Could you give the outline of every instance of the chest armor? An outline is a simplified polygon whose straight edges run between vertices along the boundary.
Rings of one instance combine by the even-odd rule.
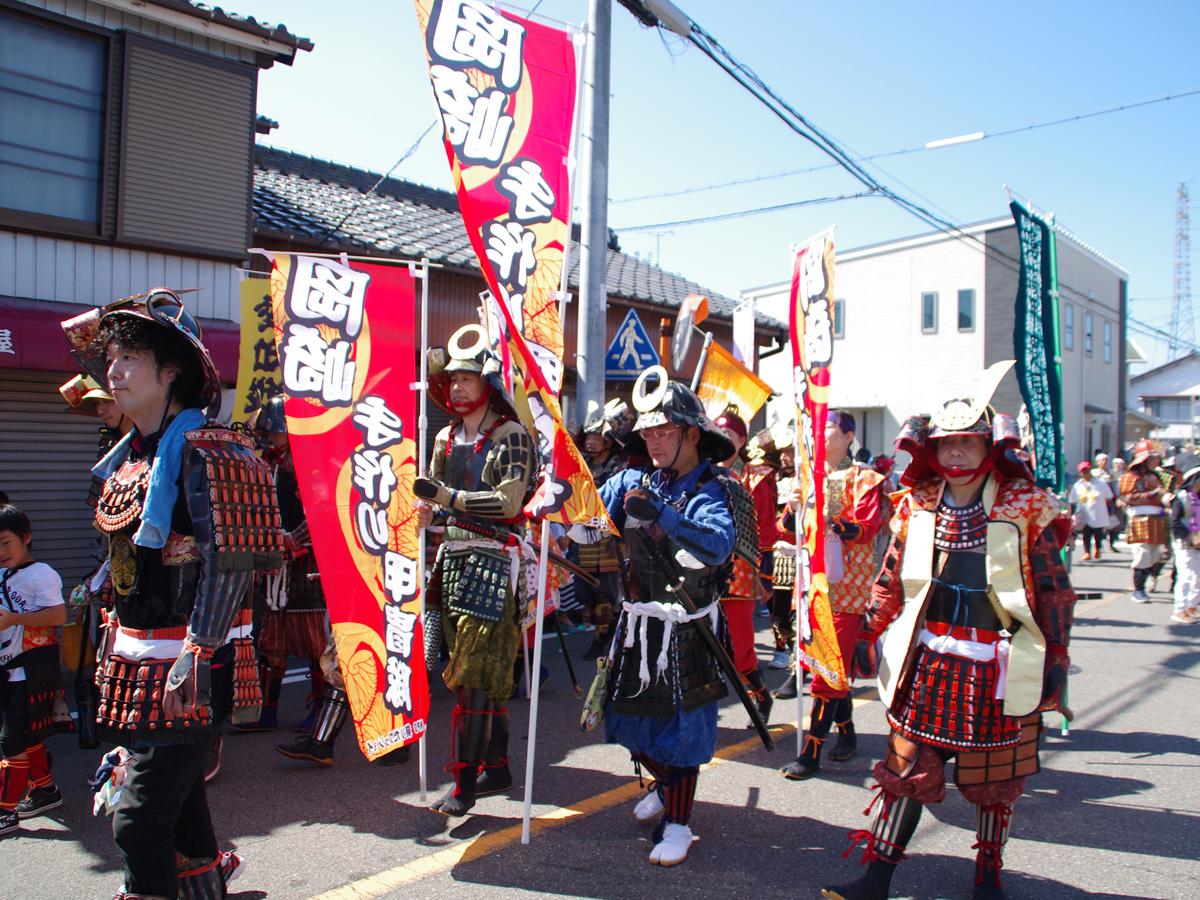
[[[108,535],[134,530],[140,516],[149,482],[151,467],[149,459],[142,459],[135,462],[125,461],[105,483],[96,509],[95,524],[98,529]]]
[[[987,595],[986,550],[988,517],[981,499],[966,507],[952,507],[943,502],[937,510],[934,538],[936,579],[927,611],[927,618],[932,621],[968,627],[999,630],[1000,622]]]

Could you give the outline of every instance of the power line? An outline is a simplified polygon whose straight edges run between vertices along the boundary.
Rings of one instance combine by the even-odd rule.
[[[819,205],[855,199],[877,196],[875,191],[865,191],[857,193],[806,199],[768,206],[679,220],[625,227],[614,227],[615,231],[626,234],[631,233],[650,231],[661,228],[678,227],[722,221],[806,206]]]
[[[436,119],[426,128],[416,140],[384,174],[365,192],[358,199],[349,211],[334,225],[329,228],[322,236],[317,245],[317,250],[352,217],[359,209],[369,196],[373,194],[392,174],[395,170],[417,150],[424,139],[438,124]]]
[[[1093,111],[995,131],[985,131],[971,141],[975,143],[985,140],[1081,121],[1092,118],[1200,94],[1200,88],[1195,88],[1137,101],[1133,101]],[[661,192],[645,194],[611,200],[612,205],[654,199],[665,199],[724,188],[757,183],[837,168],[836,162],[808,167]],[[872,161],[936,149],[923,144],[857,157],[857,161]]]
[[[862,156],[854,157],[854,151],[840,143],[809,120],[784,99],[747,65],[739,60],[714,37],[689,18],[686,36],[700,50],[758,100],[795,133],[818,148],[871,192],[886,197],[918,219],[939,232],[970,244],[999,264],[1019,274],[1022,268],[1018,259],[988,244],[977,236],[964,231],[962,226],[940,216],[884,185],[859,165]],[[639,0],[619,0],[644,22],[643,14],[657,21]],[[1081,299],[1089,299],[1087,292],[1059,281],[1059,293],[1066,291]],[[1166,333],[1126,316],[1129,321],[1166,337]],[[1184,346],[1199,349],[1194,343],[1186,342]]]

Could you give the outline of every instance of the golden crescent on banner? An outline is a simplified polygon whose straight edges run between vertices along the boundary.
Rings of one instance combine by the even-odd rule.
[[[331,430],[343,422],[354,411],[352,406],[326,408],[320,415],[309,417],[288,417],[288,432],[293,435],[312,435],[321,434]],[[352,396],[357,397],[361,396],[369,371],[371,347],[370,328],[370,317],[364,315],[360,333],[355,343],[355,375]]]
[[[462,170],[460,177],[467,190],[472,190],[492,180],[508,162],[517,156],[525,142],[532,119],[533,104],[531,80],[526,73],[516,91],[513,118],[514,124],[505,147],[505,155],[496,166],[474,165]]]

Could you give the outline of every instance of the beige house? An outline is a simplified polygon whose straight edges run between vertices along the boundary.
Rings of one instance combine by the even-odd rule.
[[[893,440],[904,417],[928,409],[941,383],[958,381],[1001,359],[1013,358],[1014,304],[1017,292],[1017,234],[1011,217],[964,226],[965,238],[934,232],[838,252],[835,282],[835,341],[831,403],[856,414],[860,440],[872,453],[891,452]],[[1124,426],[1125,392],[1124,359],[1128,272],[1065,230],[1059,229],[1057,240],[1066,461],[1069,465],[1101,449],[1116,452]],[[790,351],[762,360],[759,373],[782,394],[768,411],[770,421],[791,420]],[[784,282],[743,291],[759,312],[787,321],[790,283]],[[1017,412],[1021,403],[1015,376],[1009,374],[996,394],[996,404],[1001,410]]]

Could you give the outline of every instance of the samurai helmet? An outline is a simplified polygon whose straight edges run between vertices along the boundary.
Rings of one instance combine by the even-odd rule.
[[[443,411],[456,418],[460,418],[465,410],[456,410],[450,400],[451,376],[456,372],[465,372],[477,375],[485,382],[484,398],[498,411],[512,418],[517,418],[515,405],[506,387],[501,359],[490,347],[486,330],[481,325],[468,324],[455,331],[445,347],[430,348],[427,354],[429,389],[429,396]]]
[[[664,424],[677,424],[685,427],[697,427],[700,431],[698,451],[701,458],[714,462],[724,461],[734,454],[734,446],[727,436],[708,418],[698,397],[689,387],[679,382],[669,380],[666,370],[659,364],[644,371],[635,382],[633,390],[633,404],[638,413],[629,444],[634,453],[645,454],[645,445],[638,432]]]
[[[1143,464],[1152,456],[1157,456],[1161,459],[1162,455],[1162,451],[1156,442],[1146,439],[1142,439],[1135,444],[1132,451],[1132,457],[1127,465],[1131,468]]]
[[[186,309],[178,291],[164,287],[156,287],[144,293],[124,298],[63,321],[61,325],[74,355],[89,375],[99,383],[107,384],[107,367],[106,348],[97,344],[103,322],[119,316],[127,316],[147,321],[181,338],[190,349],[201,372],[200,406],[212,417],[219,411],[221,391],[219,374],[208,350],[202,342],[202,330],[198,322]]]
[[[764,465],[777,468],[781,465],[780,449],[776,444],[773,432],[769,429],[762,429],[749,439],[745,447],[746,460],[753,465]]]
[[[905,420],[894,443],[895,448],[909,453],[913,460],[900,478],[903,483],[910,486],[938,476],[935,441],[940,438],[959,435],[981,435],[989,444],[989,460],[985,465],[994,466],[1008,477],[1029,477],[1028,466],[1011,452],[1020,448],[1020,436],[1016,422],[1011,415],[997,412],[991,405],[991,400],[1002,379],[1015,363],[1014,359],[994,363],[966,385],[943,385],[932,414],[912,416]]]
[[[80,374],[73,377],[59,388],[60,394],[68,404],[70,411],[85,415],[96,416],[96,402],[101,400],[112,402],[113,398],[96,380],[89,375]]]
[[[269,397],[264,405],[252,413],[247,423],[250,430],[263,435],[288,433],[285,412],[285,398],[280,395]]]

